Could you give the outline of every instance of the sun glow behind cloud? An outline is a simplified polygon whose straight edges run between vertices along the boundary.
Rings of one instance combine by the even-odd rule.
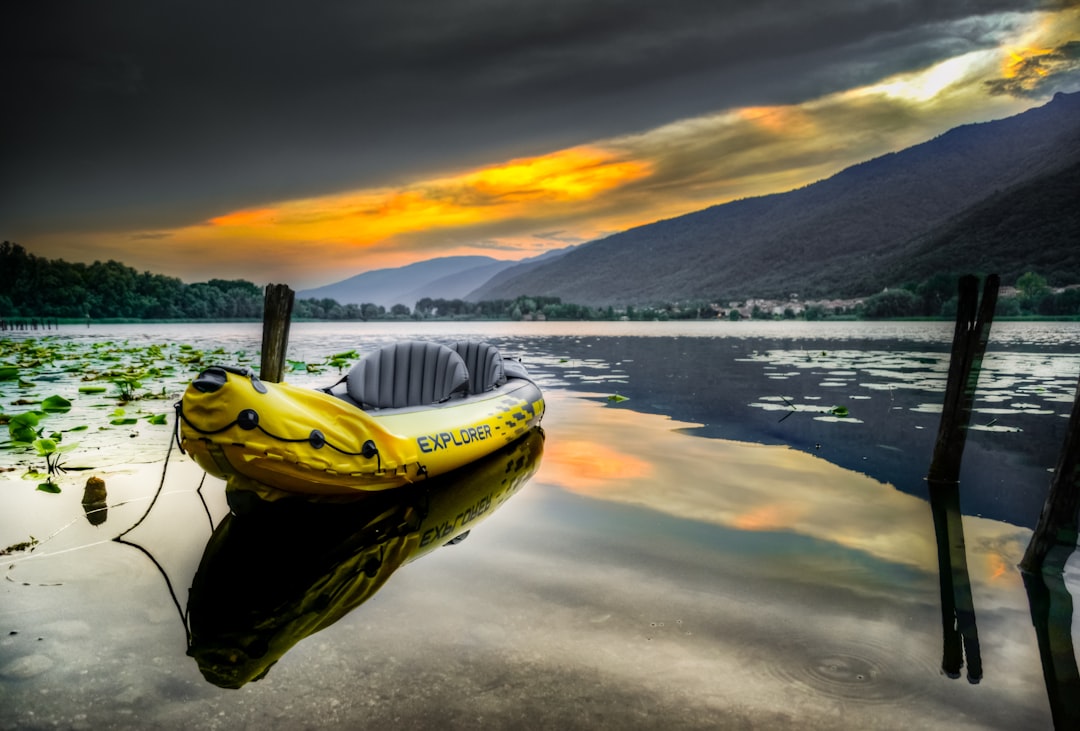
[[[1011,33],[994,48],[968,52],[919,70],[794,105],[745,107],[677,121],[646,131],[467,170],[438,173],[410,183],[274,203],[220,214],[202,223],[171,230],[131,232],[126,252],[113,241],[101,248],[126,261],[158,271],[185,271],[188,279],[212,275],[288,281],[299,287],[323,284],[362,271],[439,256],[480,253],[516,258],[736,199],[788,190],[812,183],[866,159],[922,142],[959,124],[1009,116],[1031,106],[1033,94],[1061,74],[1077,72],[1076,39],[1080,34],[1080,9],[1051,14],[1041,13],[1010,19]],[[145,245],[148,232],[164,243],[152,250]]]
[[[441,178],[422,181],[400,188],[369,189],[312,199],[284,202],[270,207],[229,213],[209,220],[205,225],[186,229],[187,234],[209,236],[258,235],[277,240],[308,241],[334,241],[357,246],[372,245],[394,236],[419,231],[472,226],[499,219],[543,219],[553,207],[564,208],[591,201],[615,188],[651,174],[650,165],[647,161],[618,159],[613,153],[599,148],[579,147],[532,158],[525,158]]]

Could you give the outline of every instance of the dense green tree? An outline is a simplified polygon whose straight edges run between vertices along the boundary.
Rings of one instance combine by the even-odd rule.
[[[1045,278],[1033,272],[1029,271],[1017,278],[1016,286],[1020,291],[1022,298],[1030,302],[1034,302],[1051,292]]]
[[[918,284],[914,289],[914,293],[920,298],[922,306],[921,314],[929,316],[937,316],[941,314],[942,305],[957,294],[958,286],[958,278],[949,274],[938,272],[925,281]]]
[[[922,303],[916,295],[904,289],[892,289],[880,293],[868,298],[863,302],[862,315],[869,319],[876,319],[902,317],[913,317],[921,314]]]

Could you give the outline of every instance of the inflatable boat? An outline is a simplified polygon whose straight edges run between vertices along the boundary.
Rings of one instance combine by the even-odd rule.
[[[341,380],[327,388],[313,389],[261,381],[249,369],[215,365],[201,372],[187,388],[176,408],[179,445],[208,473],[226,480],[228,491],[247,490],[270,502],[292,494],[331,500],[364,492],[390,489],[450,472],[508,445],[540,423],[545,407],[542,392],[519,362],[504,358],[493,345],[468,340],[448,345],[422,341],[405,341],[389,344],[361,358]]]

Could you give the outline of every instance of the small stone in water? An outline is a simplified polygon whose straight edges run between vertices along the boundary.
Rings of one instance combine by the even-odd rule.
[[[106,501],[107,495],[105,481],[98,477],[92,476],[87,480],[82,501],[83,505],[104,505]]]

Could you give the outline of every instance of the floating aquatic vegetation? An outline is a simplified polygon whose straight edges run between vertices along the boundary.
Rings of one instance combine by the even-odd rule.
[[[172,410],[166,406],[127,411],[122,406],[136,402],[164,401],[177,396],[193,373],[183,360],[194,360],[195,348],[174,344],[138,344],[108,341],[62,341],[49,337],[38,339],[0,339],[0,424],[7,426],[6,432],[0,432],[0,449],[15,456],[22,465],[24,479],[39,480],[38,490],[59,493],[62,475],[69,471],[89,468],[66,463],[76,454],[92,452],[107,445],[116,459],[125,459],[109,432],[112,427],[142,422],[165,429]],[[80,432],[86,435],[81,442],[65,441],[65,435]],[[56,392],[36,396],[44,383]],[[13,405],[26,408],[13,413]]]
[[[59,395],[54,395],[47,398],[42,401],[42,410],[48,413],[65,413],[71,410],[72,406],[72,402]]]

